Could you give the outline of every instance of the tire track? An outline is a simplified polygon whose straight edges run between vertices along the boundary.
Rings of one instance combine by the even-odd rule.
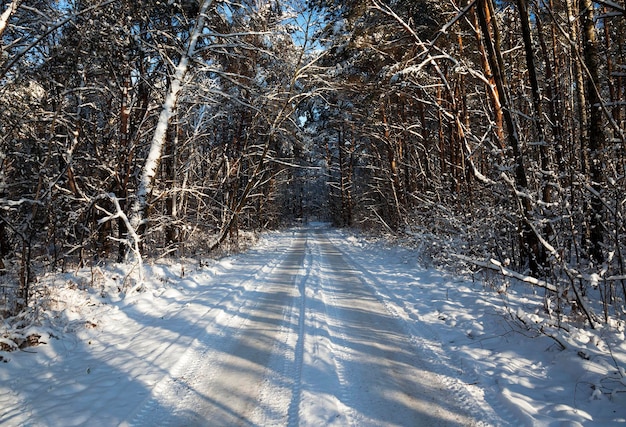
[[[121,422],[120,426],[168,425],[179,424],[181,415],[177,408],[183,407],[192,390],[191,383],[195,375],[201,367],[209,370],[213,363],[208,359],[215,354],[214,349],[208,350],[211,345],[215,346],[216,342],[208,342],[210,336],[223,338],[226,336],[225,331],[232,326],[234,319],[240,316],[248,302],[255,299],[245,297],[254,292],[264,283],[264,279],[272,274],[288,253],[290,247],[283,247],[276,257],[268,263],[261,265],[250,274],[248,279],[241,281],[236,285],[230,285],[232,290],[228,292],[216,302],[208,301],[210,307],[193,322],[189,325],[190,329],[197,329],[196,334],[192,337],[187,349],[180,357],[170,371],[171,375],[164,377],[154,385],[151,392],[129,417],[128,421]],[[219,309],[229,301],[233,304],[228,307],[230,314]],[[213,319],[207,315],[216,310],[220,310]],[[223,276],[233,275],[237,276],[234,271],[230,271]],[[210,290],[195,297],[212,294]],[[239,323],[239,330],[245,325],[246,321]],[[181,339],[181,337],[169,346],[170,348]],[[180,314],[184,309],[180,309],[176,314]],[[175,396],[175,402],[170,398]]]
[[[333,293],[329,291],[328,286],[322,273],[324,269],[324,256],[319,242],[321,231],[316,229],[314,233],[312,248],[314,262],[313,269],[316,273],[315,282],[311,284],[310,290],[315,296],[316,306],[312,308],[310,316],[310,330],[319,332],[314,338],[316,342],[308,350],[314,358],[316,353],[325,353],[332,361],[334,369],[334,375],[333,388],[338,400],[337,415],[331,420],[326,420],[326,424],[334,424],[345,426],[352,426],[356,425],[354,421],[355,417],[353,397],[349,385],[342,360],[346,360],[349,356],[336,342],[346,342],[347,338],[342,332],[336,333],[338,325],[331,325],[331,319],[339,319],[336,308],[336,303],[333,298]]]
[[[490,426],[519,425],[524,423],[501,402],[499,397],[489,387],[482,389],[485,398],[478,400],[469,389],[469,384],[479,384],[480,377],[474,368],[468,366],[463,359],[444,350],[441,338],[428,324],[422,321],[419,315],[415,315],[412,310],[406,308],[405,301],[395,295],[365,267],[359,263],[346,251],[339,244],[334,246],[343,254],[344,258],[356,270],[362,272],[361,279],[362,283],[375,293],[377,297],[391,315],[399,319],[409,319],[413,322],[402,322],[413,346],[419,350],[421,354],[427,355],[432,370],[455,396],[468,407],[473,414],[483,413],[478,425]],[[457,372],[452,377],[449,372]]]
[[[248,292],[243,295],[244,303],[222,323],[222,330],[228,330],[228,334],[219,342],[209,339],[204,347],[205,354],[198,364],[199,368],[189,374],[198,378],[191,383],[186,398],[177,406],[180,425],[279,425],[286,421],[292,379],[280,376],[287,359],[292,356],[287,343],[292,326],[288,320],[296,299],[294,287],[297,277],[301,273],[304,256],[301,232],[296,232],[293,239],[284,239],[292,244],[276,259],[262,269],[263,274],[255,278]]]
[[[311,273],[310,252],[308,248],[305,229],[299,229],[295,237],[294,243],[290,249],[291,254],[281,264],[278,280],[289,286],[291,296],[289,304],[285,304],[282,313],[282,321],[273,346],[270,359],[266,368],[266,376],[263,387],[260,392],[257,407],[252,417],[254,425],[299,425],[299,403],[301,392],[302,357],[305,338],[305,328],[304,321],[306,302],[306,296],[304,292]]]
[[[420,354],[410,342],[400,318],[391,314],[370,286],[364,285],[360,270],[349,263],[344,254],[325,235],[319,239],[319,244],[323,246],[322,257],[326,272],[322,287],[329,317],[332,321],[330,327],[334,350],[337,356],[337,371],[340,378],[343,403],[350,408],[350,425],[361,426],[402,425],[436,425],[440,426],[475,425],[466,409],[449,400],[449,390],[440,387],[435,375],[423,362]]]
[[[292,361],[286,357],[285,377],[292,378],[291,399],[287,414],[287,425],[294,427],[300,425],[300,405],[302,397],[302,374],[304,355],[306,330],[307,298],[306,294],[307,288],[307,282],[311,281],[312,263],[312,256],[307,234],[305,237],[305,254],[298,278],[296,278],[299,297],[294,299],[294,304],[291,309],[291,314],[289,323],[297,324],[297,333],[296,342],[294,348],[294,355]],[[295,314],[297,314],[297,322],[292,321]]]

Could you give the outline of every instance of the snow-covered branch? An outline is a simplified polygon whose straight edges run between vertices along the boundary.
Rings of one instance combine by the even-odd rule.
[[[115,209],[113,213],[107,211],[103,208],[96,206],[98,210],[104,212],[107,216],[98,220],[98,224],[103,224],[118,218],[122,220],[126,227],[129,235],[129,239],[115,239],[127,245],[134,255],[137,264],[138,272],[138,280],[134,287],[128,291],[127,296],[138,290],[140,290],[144,283],[144,275],[143,262],[140,247],[140,237],[131,223],[131,222],[121,207],[118,198],[115,194],[111,193],[107,195],[108,199],[112,202]]]
[[[511,277],[526,283],[543,288],[552,292],[558,293],[558,287],[546,281],[534,277],[521,274],[505,267],[501,262],[492,259],[486,262],[478,260],[459,254],[453,254],[451,255],[463,261],[474,265],[480,267],[486,268],[500,273],[506,277]]]
[[[13,0],[7,5],[5,10],[0,16],[0,37],[1,37],[8,24],[9,18],[10,20],[11,15],[15,13],[21,2],[21,0]]]
[[[60,19],[46,27],[43,33],[35,38],[33,41],[24,47],[9,60],[0,71],[0,77],[5,76],[8,71],[24,56],[43,41],[47,37],[55,31],[79,17],[88,13],[116,2],[117,0],[106,0],[101,3],[90,6],[77,13],[71,14]],[[7,9],[2,15],[3,19],[6,13],[7,20],[12,13],[11,9]],[[21,3],[16,0],[13,1],[17,4]],[[3,33],[0,30],[0,35]],[[0,18],[0,25],[2,22]]]

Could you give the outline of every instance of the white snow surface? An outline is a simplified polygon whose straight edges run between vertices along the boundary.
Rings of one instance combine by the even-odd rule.
[[[524,284],[513,282],[505,289],[493,289],[487,284],[419,266],[417,251],[318,225],[264,234],[252,250],[217,260],[188,260],[146,265],[143,291],[124,296],[129,266],[117,265],[47,276],[39,281],[40,321],[27,332],[40,334],[44,344],[0,355],[0,426],[153,426],[157,425],[380,426],[390,425],[563,426],[619,425],[626,422],[626,345],[620,325],[592,330],[568,324],[569,334],[556,335],[567,347],[564,351],[552,338],[533,332],[545,319],[541,293]],[[6,323],[0,333],[0,337],[10,332]]]

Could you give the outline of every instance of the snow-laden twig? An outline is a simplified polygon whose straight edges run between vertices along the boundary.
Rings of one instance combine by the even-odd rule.
[[[137,262],[138,272],[138,278],[137,283],[126,293],[129,295],[140,289],[144,283],[144,275],[142,258],[139,246],[140,238],[131,223],[128,217],[121,208],[119,201],[115,194],[109,192],[108,197],[114,205],[116,212],[114,213],[107,212],[103,207],[96,206],[100,211],[104,212],[107,216],[97,221],[99,225],[115,219],[121,219],[125,225],[130,238],[128,239],[111,239],[121,241],[127,245],[133,253]]]
[[[53,32],[81,16],[103,7],[107,6],[117,1],[118,0],[106,0],[101,3],[90,6],[76,13],[61,18],[44,29],[43,33],[38,36],[29,44],[24,47],[13,56],[4,66],[0,72],[0,76],[4,76],[18,61],[21,58],[34,48]],[[8,19],[13,12],[10,12],[6,18]]]
[[[523,282],[537,286],[556,293],[558,292],[557,286],[546,281],[530,276],[524,275],[504,267],[499,261],[491,259],[487,262],[473,259],[464,255],[456,254],[450,254],[453,256],[461,260],[477,266],[500,272],[504,276],[514,278]]]
[[[622,16],[626,14],[626,7],[622,6],[619,4],[615,2],[608,0],[594,0],[598,3],[609,8],[616,10],[618,14]]]
[[[2,35],[7,26],[10,16],[16,11],[19,6],[21,2],[20,0],[13,0],[6,8],[6,9],[0,16],[0,36]]]
[[[574,279],[582,277],[578,271],[570,267],[561,256],[557,250],[548,242],[543,237],[532,223],[528,222],[530,227],[537,237],[540,243],[550,254],[554,259],[558,261],[566,274],[573,284]],[[576,286],[572,286],[577,302],[587,318],[592,329],[595,329],[596,317],[593,312],[588,306],[580,294]]]
[[[541,326],[539,330],[542,334],[550,338],[556,342],[560,347],[563,350],[567,349],[568,347],[565,341],[559,336],[558,332],[554,331],[552,331],[549,329],[543,326]]]

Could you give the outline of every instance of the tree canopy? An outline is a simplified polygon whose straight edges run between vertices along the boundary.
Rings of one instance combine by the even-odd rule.
[[[425,244],[425,256],[433,262],[457,266],[461,259],[477,268],[497,265],[547,284],[546,306],[582,310],[591,325],[622,311],[626,292],[626,211],[626,35],[625,6],[616,2],[583,0],[467,0],[446,2],[378,0],[222,1],[218,0],[152,1],[109,0],[89,1],[6,0],[0,3],[0,279],[7,294],[5,312],[25,309],[36,272],[115,260],[202,253],[236,242],[240,232],[268,229],[311,219],[412,237]],[[590,313],[583,299],[588,289],[600,287],[605,313]]]

